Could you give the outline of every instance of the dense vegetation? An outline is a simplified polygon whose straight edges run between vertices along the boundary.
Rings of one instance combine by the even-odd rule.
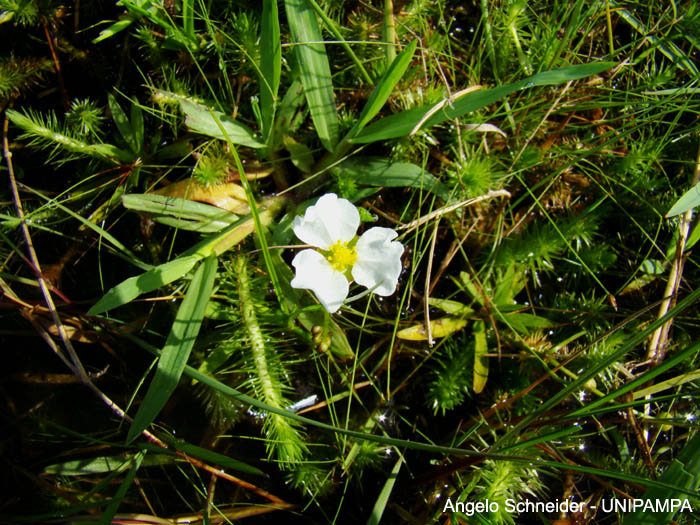
[[[691,250],[700,236],[693,214],[700,180],[699,111],[700,8],[694,1],[526,0],[432,1],[236,0],[0,0],[0,88],[4,161],[0,226],[3,370],[1,380],[2,521],[84,520],[105,523],[230,523],[245,519],[305,522],[468,523],[696,523],[700,514],[698,412],[698,260]],[[330,192],[358,206],[362,233],[376,226],[395,230],[403,247],[398,285],[390,296],[352,284],[344,307],[329,313],[309,290],[294,287],[295,258],[302,246],[294,220]],[[688,501],[697,511],[609,512],[600,504],[610,498]],[[579,512],[519,512],[504,504],[509,500],[585,502]],[[490,510],[470,516],[455,504],[495,501]]]

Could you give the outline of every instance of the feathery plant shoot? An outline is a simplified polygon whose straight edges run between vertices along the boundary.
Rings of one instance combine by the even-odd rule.
[[[248,519],[323,523],[690,524],[700,522],[699,351],[700,268],[696,253],[700,196],[699,42],[700,10],[694,2],[542,1],[505,0],[340,2],[333,0],[98,1],[0,0],[0,109],[4,128],[0,240],[4,365],[2,377],[2,522],[116,521],[230,523]]]

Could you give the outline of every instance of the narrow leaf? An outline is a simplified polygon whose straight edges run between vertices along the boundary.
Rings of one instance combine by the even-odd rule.
[[[675,216],[686,212],[700,205],[700,182],[682,195],[666,214],[667,218]]]
[[[138,276],[132,277],[113,287],[94,305],[88,310],[87,315],[96,315],[128,303],[140,295],[157,289],[187,274],[203,256],[194,254],[192,255],[184,256],[158,266]]]
[[[146,454],[146,450],[141,450],[133,456],[131,463],[131,468],[114,496],[100,518],[99,525],[108,525],[112,523],[113,518],[132,484],[135,476]]]
[[[121,106],[111,93],[108,96],[108,104],[114,121],[119,132],[131,151],[137,153],[139,150],[139,146],[133,128]]]
[[[338,118],[336,110],[330,67],[321,32],[314,12],[306,0],[284,0],[291,34],[295,43],[294,50],[306,99],[316,131],[323,145],[328,150],[332,152],[338,140]]]
[[[475,346],[473,372],[473,391],[477,394],[482,392],[487,382],[489,369],[489,361],[487,356],[485,355],[488,351],[485,324],[483,321],[474,321],[474,338]]]
[[[372,514],[367,522],[368,525],[378,525],[391,495],[394,486],[400,469],[403,462],[403,456],[399,456],[378,497],[372,510]]]
[[[390,66],[381,77],[366,103],[359,117],[356,125],[351,133],[356,133],[362,130],[369,122],[382,108],[391,94],[396,85],[402,78],[413,57],[418,42],[414,40],[394,59]]]
[[[448,317],[430,321],[431,333],[433,338],[442,338],[460,330],[466,326],[467,322],[465,319]],[[405,340],[422,341],[427,340],[427,333],[424,323],[400,330],[397,334],[397,338]]]
[[[456,118],[496,102],[509,94],[518,90],[536,86],[555,85],[597,74],[616,65],[612,62],[599,62],[568,67],[557,70],[542,72],[513,83],[489,89],[469,92],[462,97],[445,104],[442,111],[438,111],[424,122],[420,129],[425,129],[448,120]],[[367,143],[409,135],[416,125],[420,123],[426,114],[433,109],[434,105],[428,105],[392,115],[367,126],[359,135],[349,140],[355,143]]]
[[[217,267],[217,258],[213,255],[206,258],[196,271],[186,295],[181,304],[164,347],[161,353],[154,378],[128,432],[127,442],[133,441],[153,420],[165,405],[177,385],[203,321],[204,313],[212,291]]]

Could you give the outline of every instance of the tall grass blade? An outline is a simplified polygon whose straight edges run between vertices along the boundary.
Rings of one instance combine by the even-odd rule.
[[[180,278],[187,274],[203,256],[195,254],[181,257],[160,265],[140,275],[129,278],[112,288],[94,305],[88,310],[87,315],[97,315],[128,303],[144,293],[148,293]]]
[[[513,83],[498,87],[469,93],[464,96],[445,105],[443,110],[436,113],[423,124],[420,129],[425,129],[448,120],[456,118],[489,105],[516,91],[536,86],[556,85],[597,74],[610,68],[616,64],[612,62],[599,62],[568,67],[556,70],[542,72]],[[417,124],[432,110],[434,106],[423,106],[384,118],[368,126],[357,136],[349,140],[354,143],[367,143],[405,136],[409,135]]]
[[[295,43],[294,50],[306,99],[317,134],[323,145],[328,151],[333,151],[339,139],[338,119],[333,90],[331,71],[321,33],[314,11],[309,5],[307,0],[284,0],[291,34]]]
[[[269,143],[271,137],[277,102],[278,91],[280,82],[282,57],[277,2],[276,0],[264,0],[263,5],[261,33],[260,98],[261,105],[263,142]]]
[[[386,508],[403,461],[403,457],[401,455],[397,460],[382,489],[378,497],[372,510],[372,513],[367,522],[368,525],[377,525],[380,523],[383,513]]]
[[[141,450],[134,455],[131,461],[131,467],[118,489],[116,493],[100,518],[99,525],[110,525],[119,507],[124,499],[129,488],[130,488],[142,462],[146,454],[146,450]]]
[[[153,420],[165,405],[176,387],[187,361],[201,326],[206,308],[212,291],[217,268],[217,257],[212,255],[205,259],[196,271],[186,295],[179,308],[168,337],[159,359],[155,375],[136,415],[127,435],[127,442],[133,441]]]

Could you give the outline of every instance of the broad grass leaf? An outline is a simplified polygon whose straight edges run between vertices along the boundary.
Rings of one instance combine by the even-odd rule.
[[[203,105],[195,103],[179,98],[180,105],[183,111],[186,115],[185,123],[190,130],[221,140],[226,140],[226,137],[219,127],[214,117],[218,118],[225,131],[232,143],[253,148],[260,148],[265,147],[265,144],[257,139],[254,132],[249,128],[237,122],[233,119],[221,112],[213,110]]]
[[[449,104],[445,104],[443,110],[436,113],[422,124],[421,130],[451,119],[456,118],[489,105],[518,90],[536,86],[551,85],[557,85],[599,73],[614,66],[614,62],[598,62],[589,64],[579,65],[540,73],[510,84],[489,89],[471,92]],[[417,108],[389,116],[369,125],[358,135],[349,140],[354,143],[369,143],[409,135],[414,128],[434,106],[430,105]]]
[[[167,402],[178,383],[202,324],[204,313],[212,291],[217,269],[217,259],[214,254],[204,260],[195,273],[188,290],[179,308],[167,339],[160,356],[154,377],[128,432],[127,442],[133,441],[155,418]]]
[[[330,68],[321,32],[314,12],[306,0],[284,0],[291,34],[295,43],[294,50],[296,61],[308,106],[316,132],[324,147],[329,151],[333,151],[338,141],[339,129]]]
[[[431,297],[428,299],[429,305],[440,309],[446,313],[462,317],[467,317],[474,314],[474,310],[466,305],[457,301]]]
[[[450,190],[442,184],[431,174],[419,166],[408,163],[395,162],[379,157],[352,157],[341,164],[332,171],[341,178],[353,180],[359,185],[383,187],[410,187],[432,192],[443,200],[449,200]]]
[[[180,257],[174,260],[160,265],[138,276],[132,277],[113,287],[94,305],[88,310],[87,315],[96,315],[128,303],[140,295],[157,289],[187,274],[203,256],[196,254]]]
[[[682,195],[666,214],[667,218],[675,216],[686,212],[700,205],[700,183],[698,183]]]

